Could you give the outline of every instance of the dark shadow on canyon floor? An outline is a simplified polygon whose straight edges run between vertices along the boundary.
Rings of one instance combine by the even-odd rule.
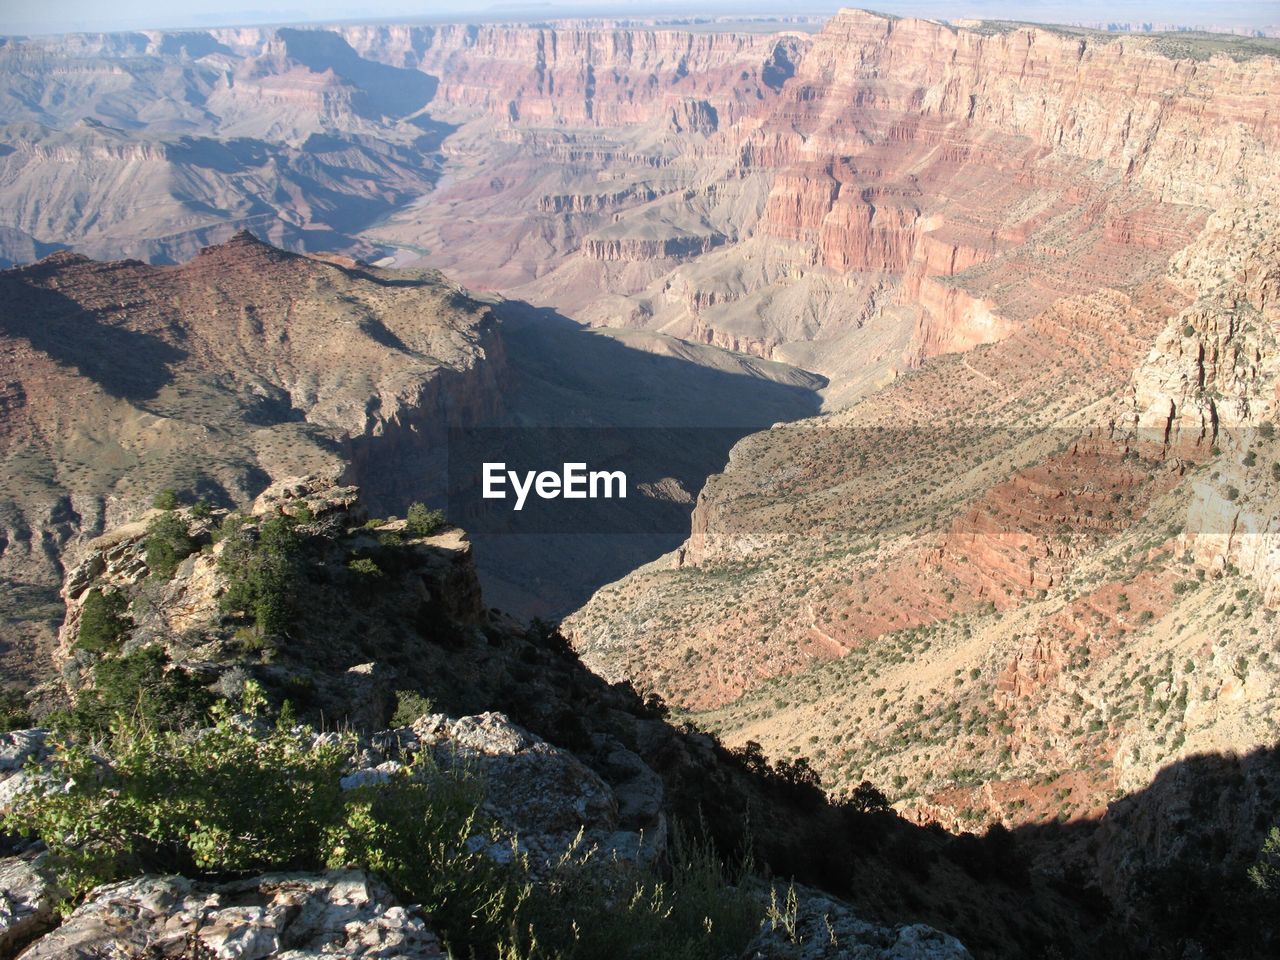
[[[549,631],[545,646],[557,654],[531,663],[526,680],[475,695],[454,683],[448,709],[463,713],[496,708],[550,741],[592,754],[591,730],[608,729],[611,706],[651,720],[643,758],[664,781],[670,816],[685,824],[701,824],[724,854],[731,857],[749,847],[761,873],[817,887],[853,902],[863,916],[894,924],[925,923],[960,939],[976,960],[1248,960],[1280,956],[1280,892],[1263,893],[1248,878],[1268,830],[1280,820],[1280,745],[1243,754],[1190,756],[1158,771],[1150,784],[1112,802],[1102,817],[961,834],[905,820],[890,808],[884,794],[868,783],[840,801],[826,796],[810,764],[803,757],[771,762],[756,747],[730,751],[688,726],[673,726],[659,700],[641,697],[626,683],[611,685],[584,667],[557,632]],[[698,761],[708,747],[715,761]]]
[[[503,415],[487,426],[502,428],[503,460],[523,468],[560,466],[562,451],[547,461],[545,427],[589,428],[609,450],[609,465],[624,465],[630,480],[675,478],[689,502],[632,499],[575,501],[561,531],[543,526],[528,533],[495,530],[474,518],[460,517],[458,522],[472,531],[482,585],[490,604],[520,615],[557,619],[582,605],[600,587],[677,548],[688,535],[694,500],[709,474],[722,471],[734,442],[749,433],[817,413],[821,400],[813,389],[725,370],[632,347],[547,309],[508,301],[498,306],[512,379]],[[451,463],[451,499],[470,504],[477,502],[458,486],[467,480]],[[607,452],[586,450],[581,441],[573,446],[593,468]]]
[[[850,899],[871,914],[895,922],[925,922],[959,937],[977,960],[1094,960],[1259,960],[1280,956],[1280,887],[1264,891],[1249,878],[1270,829],[1280,825],[1280,745],[1240,755],[1210,754],[1189,757],[1162,768],[1147,787],[1113,801],[1101,818],[993,829],[980,836],[907,823],[889,810],[862,809],[867,793],[853,803],[815,800],[806,812],[804,796],[815,790],[754,765],[758,780],[793,809],[796,821],[790,831],[783,825],[757,853],[776,874],[793,876]]]
[[[1249,877],[1249,867],[1258,862],[1269,830],[1280,825],[1280,748],[1279,744],[1242,754],[1199,754],[1162,767],[1147,787],[1111,802],[1102,818],[1024,826],[1007,834],[1019,856],[1044,868],[1056,887],[1083,903],[1094,901],[1114,941],[1108,953],[1100,943],[1093,956],[1161,960],[1180,958],[1259,958],[1280,956],[1280,888],[1264,892]],[[987,848],[982,864],[993,865],[988,838],[971,849]]]
[[[708,476],[723,469],[733,444],[749,433],[818,413],[824,380],[816,375],[637,331],[619,334],[590,329],[552,310],[508,300],[496,305],[506,362],[500,409],[481,415],[452,410],[445,418],[453,431],[448,461],[411,463],[390,450],[381,465],[375,440],[358,479],[375,510],[401,514],[413,498],[445,506],[450,520],[469,530],[487,603],[521,617],[560,618],[585,602],[599,587],[677,548],[687,536],[695,498]],[[503,461],[521,469],[557,469],[568,460],[586,461],[592,467],[623,468],[634,483],[628,499],[560,501],[560,521],[548,521],[545,504],[508,516],[528,523],[496,524],[476,513],[481,460]],[[652,495],[641,496],[634,486],[646,481]],[[650,350],[628,345],[627,338],[643,340]],[[447,494],[438,487],[442,475],[450,476]],[[468,466],[459,464],[465,448]]]

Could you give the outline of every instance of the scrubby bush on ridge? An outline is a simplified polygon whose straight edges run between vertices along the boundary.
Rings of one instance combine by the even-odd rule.
[[[195,551],[197,547],[195,540],[190,536],[187,522],[173,510],[167,510],[149,522],[145,546],[147,566],[153,575],[167,580],[173,576],[182,560]]]
[[[444,525],[445,519],[442,511],[430,509],[420,502],[415,502],[410,505],[406,513],[406,530],[414,537],[426,537],[434,533]]]
[[[82,604],[76,646],[89,652],[98,653],[116,649],[129,627],[129,623],[125,616],[129,604],[123,592],[94,589],[88,591]]]
[[[104,738],[92,752],[84,743],[60,743],[43,768],[32,768],[34,788],[19,797],[0,827],[44,840],[57,882],[71,902],[103,883],[153,871],[216,879],[273,870],[364,869],[381,876],[403,900],[422,905],[455,957],[537,960],[590,960],[605,955],[711,960],[738,953],[758,928],[763,909],[750,892],[749,862],[729,875],[709,842],[676,828],[670,878],[576,848],[538,879],[512,837],[482,815],[483,785],[466,772],[440,771],[425,751],[387,780],[343,790],[340,783],[356,745],[353,735],[316,736],[312,728],[267,721],[262,691],[250,681],[238,710],[224,702],[213,708],[214,725],[204,729],[165,729],[153,718],[117,711]],[[508,843],[513,853],[504,864],[486,851]]]
[[[230,516],[224,522],[221,537],[226,541],[219,559],[219,571],[227,578],[228,587],[220,602],[223,613],[242,613],[252,618],[261,634],[281,634],[287,630],[293,619],[291,596],[301,563],[301,544],[295,530],[297,522],[294,518],[281,515],[262,522],[255,531],[249,529],[241,518]]]
[[[122,656],[104,658],[93,667],[93,683],[78,692],[72,708],[51,714],[45,722],[60,732],[86,738],[100,737],[108,733],[113,722],[122,716],[157,729],[169,729],[203,723],[215,699],[198,681],[180,669],[169,669],[169,657],[161,647],[150,646]]]

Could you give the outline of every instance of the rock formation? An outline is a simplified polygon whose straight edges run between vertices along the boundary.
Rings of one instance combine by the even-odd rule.
[[[449,426],[497,409],[503,373],[502,348],[489,311],[431,272],[397,273],[291,255],[243,234],[178,268],[155,268],[133,261],[98,263],[67,252],[0,275],[4,306],[0,311],[1,452],[6,464],[1,568],[6,581],[5,670],[34,677],[47,653],[48,594],[61,578],[64,551],[135,515],[162,489],[176,488],[225,502],[247,502],[271,479],[311,469],[362,476],[375,456],[400,470],[381,474],[384,494],[413,479]]]
[[[338,954],[355,958],[375,957],[399,960],[435,960],[446,956],[417,911],[405,911],[381,885],[356,871],[316,875],[294,874],[267,875],[223,884],[201,884],[182,877],[145,877],[98,889],[57,927],[20,954],[25,958],[79,957],[201,950],[209,955],[248,958],[282,957],[294,960]]]

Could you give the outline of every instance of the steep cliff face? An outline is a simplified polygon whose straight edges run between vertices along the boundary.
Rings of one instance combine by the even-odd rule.
[[[1108,42],[1028,27],[992,34],[915,20],[897,20],[845,11],[828,23],[799,64],[795,78],[743,144],[743,161],[780,169],[759,230],[778,239],[803,241],[811,262],[831,269],[887,272],[900,281],[899,299],[922,310],[913,351],[916,358],[998,339],[1058,298],[1142,279],[1193,236],[1203,209],[1231,199],[1275,191],[1275,125],[1267,123],[1267,94],[1280,80],[1272,58],[1245,65],[1221,57],[1208,62],[1173,61],[1129,38]]]
[[[1102,164],[1136,181],[1159,201],[1215,207],[1249,189],[1274,189],[1274,148],[1278,134],[1268,119],[1267,94],[1280,79],[1280,65],[1268,56],[1240,63],[1220,56],[1206,62],[1169,58],[1138,37],[1082,37],[1030,26],[992,33],[917,20],[892,20],[856,11],[844,11],[827,24],[798,70],[796,82],[837,86],[871,107],[871,117],[888,112],[915,114],[915,123],[894,130],[891,124],[871,122],[891,138],[942,140],[941,131],[927,121],[948,124],[958,121],[1029,141],[1028,146]],[[950,148],[953,158],[994,160],[1000,151],[995,143]],[[1188,141],[1202,139],[1208,129],[1214,150],[1193,149]],[[1006,161],[1013,170],[1028,165],[1034,151]]]
[[[0,446],[5,462],[3,551],[0,562],[7,584],[6,670],[36,674],[47,644],[32,641],[50,615],[46,594],[61,574],[62,552],[138,511],[161,489],[173,487],[218,500],[245,501],[272,479],[304,467],[366,479],[381,505],[432,481],[427,470],[448,426],[493,413],[500,403],[504,356],[489,309],[470,300],[436,274],[390,272],[290,255],[243,234],[177,268],[156,268],[134,261],[99,263],[68,252],[0,275],[5,304],[0,320],[5,345]]]
[[[451,106],[478,109],[503,118],[535,124],[618,126],[668,116],[676,131],[708,132],[758,109],[758,100],[776,92],[791,74],[804,42],[800,36],[777,36],[766,33],[694,32],[673,28],[661,29],[563,26],[449,25],[437,27],[344,28],[341,35],[363,56],[402,66],[410,66],[441,78],[438,98]]]
[[[1280,272],[1276,265],[1280,250],[1280,224],[1274,204],[1258,203],[1245,207],[1232,205],[1213,214],[1200,237],[1176,257],[1170,270],[1175,282],[1195,294],[1195,302],[1179,315],[1171,318],[1135,375],[1128,398],[1129,416],[1140,431],[1178,451],[1190,452],[1219,444],[1239,448],[1244,438],[1237,434],[1250,425],[1271,418],[1277,407],[1277,346],[1274,321],[1280,300]]]
[[[1276,537],[1274,484],[1280,477],[1280,468],[1258,459],[1273,434],[1280,403],[1280,347],[1276,333],[1280,315],[1280,221],[1275,205],[1259,204],[1248,207],[1228,206],[1211,217],[1202,236],[1175,259],[1172,275],[1198,296],[1187,309],[1170,319],[1131,381],[1121,409],[1143,442],[1161,447],[1165,455],[1196,459],[1215,458],[1216,476],[1193,486],[1182,543],[1202,566],[1219,573],[1227,569],[1237,569],[1256,580],[1267,608],[1280,608],[1280,540]]]
[[[1162,274],[1172,255],[1198,234],[1209,211],[1229,200],[1275,193],[1277,138],[1266,104],[1280,77],[1274,57],[1173,59],[1151,40],[1027,27],[958,27],[845,10],[811,38],[788,40],[789,78],[743,100],[721,72],[721,56],[746,57],[761,80],[776,61],[767,44],[725,38],[686,47],[708,90],[688,92],[687,81],[662,69],[679,61],[672,34],[555,37],[555,31],[475,31],[474,46],[443,55],[458,33],[442,30],[418,41],[421,52],[399,54],[421,64],[440,57],[441,99],[480,110],[523,146],[517,157],[477,156],[480,140],[452,139],[458,182],[375,230],[380,240],[428,247],[474,283],[486,276],[498,286],[602,324],[625,322],[806,363],[829,376],[843,372],[849,349],[880,352],[857,335],[864,317],[896,302],[909,337],[897,366],[1003,339],[1053,305],[1105,289],[1122,291]],[[530,188],[527,156],[538,156],[540,184],[624,175],[644,188],[571,201],[558,189]],[[601,81],[605,105],[593,115],[583,107],[586,72],[608,62],[628,95]],[[816,318],[805,289],[834,284],[851,291],[835,316]],[[470,227],[445,223],[449,210],[482,187],[495,206],[472,208]],[[492,78],[484,95],[449,88],[449,75],[470,70]],[[503,65],[507,44],[544,68],[517,81]],[[687,233],[698,221],[725,239],[722,244],[690,245]],[[668,260],[648,272],[619,273],[602,262]],[[390,56],[373,35],[351,43],[372,56]],[[649,88],[627,80],[641,62],[653,70]],[[503,245],[480,243],[500,223]],[[576,56],[579,79],[560,76]],[[592,284],[607,291],[594,299],[581,291]]]

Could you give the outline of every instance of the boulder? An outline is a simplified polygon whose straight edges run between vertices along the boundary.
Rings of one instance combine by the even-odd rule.
[[[54,898],[48,884],[40,873],[38,861],[24,857],[0,858],[0,957],[7,957],[52,926],[55,921],[53,906]]]
[[[657,835],[643,841],[639,833],[619,829],[618,804],[609,785],[571,753],[552,745],[511,722],[505,715],[493,712],[453,719],[437,714],[422,718],[413,726],[422,746],[431,749],[436,760],[444,769],[461,766],[477,775],[485,785],[485,811],[515,834],[535,865],[554,863],[581,838],[580,850],[596,849],[599,855],[633,859],[660,855]]]

